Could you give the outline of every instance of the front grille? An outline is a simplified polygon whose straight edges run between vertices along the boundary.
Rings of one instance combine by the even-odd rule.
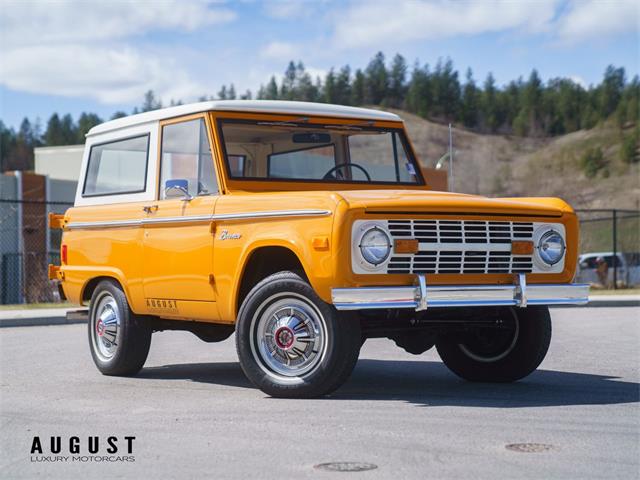
[[[388,229],[394,239],[412,238],[419,240],[419,252],[412,255],[403,254],[393,255],[387,267],[387,273],[413,274],[510,273],[531,273],[533,269],[532,255],[511,256],[511,241],[532,241],[534,227],[532,222],[488,221],[468,220],[459,221],[451,220],[388,220]]]

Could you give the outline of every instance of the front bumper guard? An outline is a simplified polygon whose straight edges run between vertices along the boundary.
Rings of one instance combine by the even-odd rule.
[[[388,309],[409,308],[419,311],[429,308],[458,307],[505,306],[525,307],[529,305],[583,305],[588,303],[589,284],[541,284],[527,285],[525,274],[517,274],[513,285],[479,285],[467,286],[453,285],[427,286],[425,275],[418,275],[418,286],[339,288],[332,289],[332,302],[337,310]]]

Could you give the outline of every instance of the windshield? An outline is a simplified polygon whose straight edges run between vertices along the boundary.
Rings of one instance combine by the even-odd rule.
[[[258,179],[278,181],[298,181],[402,184],[421,184],[417,165],[406,145],[403,130],[337,125],[314,125],[283,122],[256,122],[233,120],[221,120],[220,124],[223,138],[228,172],[233,179]]]

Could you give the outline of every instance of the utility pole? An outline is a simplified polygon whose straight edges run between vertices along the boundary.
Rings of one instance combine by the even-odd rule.
[[[613,289],[617,289],[617,268],[618,264],[617,251],[617,210],[613,208],[612,227],[612,233],[613,239],[612,237],[613,245],[613,260],[612,258],[613,266]]]
[[[453,124],[449,123],[449,191],[453,191],[454,187],[453,160],[454,160],[453,153],[452,130],[452,125]]]

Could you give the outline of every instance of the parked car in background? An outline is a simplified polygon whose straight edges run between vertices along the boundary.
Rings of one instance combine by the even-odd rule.
[[[618,252],[614,255],[610,250],[609,252],[593,252],[581,254],[578,260],[578,269],[576,279],[577,282],[599,285],[608,288],[613,287],[614,277],[614,266],[616,270],[615,274],[617,287],[630,287],[640,285],[640,253],[636,252],[632,253],[626,253]],[[603,285],[598,275],[598,266],[600,261],[604,261],[606,265],[607,275],[606,285]]]

